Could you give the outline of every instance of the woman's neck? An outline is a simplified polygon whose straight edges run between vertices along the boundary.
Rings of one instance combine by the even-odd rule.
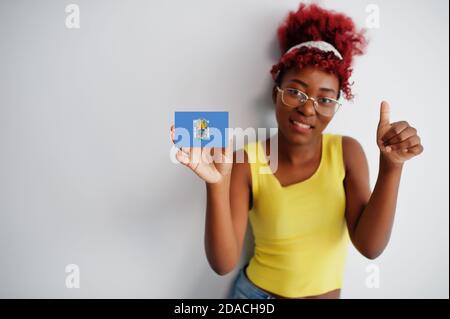
[[[277,136],[278,138],[278,146],[279,160],[285,161],[295,166],[296,165],[308,162],[320,156],[322,139],[322,133],[318,137],[305,144],[294,144],[289,142],[283,134],[279,131]]]

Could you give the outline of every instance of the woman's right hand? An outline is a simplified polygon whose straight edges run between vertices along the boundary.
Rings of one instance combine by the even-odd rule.
[[[194,148],[183,147],[176,152],[176,159],[181,163],[189,168],[207,183],[215,184],[222,181],[231,174],[233,162],[233,142],[231,137],[228,142],[228,146],[225,148],[202,148],[198,147]],[[175,129],[173,124],[170,129],[171,139],[174,144],[175,134]]]

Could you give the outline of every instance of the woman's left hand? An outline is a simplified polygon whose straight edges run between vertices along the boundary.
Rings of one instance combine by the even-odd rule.
[[[406,161],[422,153],[424,149],[421,143],[421,139],[417,134],[417,130],[409,125],[407,121],[402,121],[390,123],[390,107],[387,102],[383,101],[380,108],[380,120],[377,131],[377,144],[380,149],[382,156],[389,162],[395,164],[402,164]]]

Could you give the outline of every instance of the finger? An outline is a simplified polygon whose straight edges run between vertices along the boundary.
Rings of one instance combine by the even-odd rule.
[[[419,144],[417,145],[416,145],[407,149],[407,152],[411,154],[417,155],[421,154],[424,150],[424,149],[423,145]]]
[[[391,138],[399,134],[408,127],[409,127],[409,124],[405,121],[399,121],[401,122],[396,122],[391,124],[392,127],[381,137],[382,142],[384,143],[388,142]]]
[[[213,148],[212,153],[212,157],[214,161],[214,162],[218,163],[222,163],[223,157],[223,148]]]
[[[183,165],[185,161],[184,157],[186,156],[189,161],[189,153],[187,148],[183,147],[179,148],[177,146],[178,152],[177,150],[176,156],[177,160],[183,163]],[[174,125],[171,125],[170,130],[170,137],[172,141],[172,142],[176,147],[175,138],[175,129]],[[179,155],[179,159],[178,157]]]
[[[181,147],[180,149],[181,151],[189,156],[190,156],[192,152],[191,153],[191,148],[189,147]]]
[[[213,148],[209,147],[206,147],[202,149],[201,153],[201,157],[202,163],[209,164],[213,162],[213,158],[212,151],[213,153]]]
[[[176,154],[176,159],[181,163],[187,166],[190,164],[190,159],[188,155],[180,150],[178,150]]]
[[[403,141],[409,138],[417,135],[417,131],[415,128],[411,127],[408,127],[402,131],[398,134],[393,137],[384,143],[385,146],[401,143]]]
[[[415,135],[406,139],[401,142],[395,144],[391,144],[388,146],[392,149],[390,150],[398,150],[407,149],[420,144],[420,137],[416,135]]]
[[[228,163],[232,163],[233,161],[233,136],[234,135],[230,134],[228,142],[228,146],[226,147],[224,156],[225,158],[225,162]]]
[[[174,145],[175,144],[176,146],[175,137],[175,126],[172,124],[170,128],[170,137]]]
[[[232,163],[232,158],[230,159],[232,156],[233,152],[233,137],[230,133],[228,137],[227,146],[225,147],[217,147],[213,148],[213,156],[214,162],[219,163]]]
[[[191,164],[198,163],[200,158],[199,153],[202,150],[198,147],[182,147],[181,150],[187,154],[190,160]]]
[[[175,138],[175,129],[173,123],[170,128],[170,137],[173,143],[176,143],[174,142]]]
[[[380,117],[379,126],[389,125],[390,123],[390,106],[388,102],[384,101],[381,103],[380,110]]]

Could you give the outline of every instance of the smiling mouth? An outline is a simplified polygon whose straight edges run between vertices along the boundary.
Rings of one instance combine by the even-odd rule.
[[[312,129],[315,127],[295,120],[289,119],[290,123],[298,127],[305,129]]]

